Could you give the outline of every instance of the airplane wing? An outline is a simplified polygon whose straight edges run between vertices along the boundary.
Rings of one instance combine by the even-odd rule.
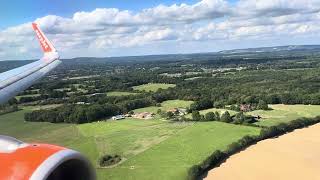
[[[57,51],[41,30],[36,23],[32,23],[33,28],[39,41],[41,47],[44,53],[44,55],[41,59],[37,61],[15,69],[5,72],[0,74],[0,104],[7,102],[11,98],[17,95],[17,94],[31,86],[31,85],[51,71],[61,63],[59,55]]]
[[[66,148],[48,144],[28,144],[11,137],[0,135],[0,179],[13,179],[46,180],[96,180],[96,175],[93,167],[89,160],[78,152]],[[40,60],[29,64],[0,74],[0,104],[5,102],[30,86],[36,81],[52,70],[61,63],[58,52],[35,23],[32,24],[35,31],[43,51],[45,55]]]

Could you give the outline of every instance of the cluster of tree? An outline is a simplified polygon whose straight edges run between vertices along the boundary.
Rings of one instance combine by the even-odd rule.
[[[37,110],[29,113],[25,113],[24,117],[26,121],[39,122],[63,123],[74,123],[79,124],[92,122],[100,120],[100,119],[108,117],[119,114],[121,111],[119,107],[115,105],[111,104],[105,104],[103,105],[95,104],[93,105],[65,105],[57,108],[51,109],[41,110]]]
[[[117,103],[117,104],[121,109],[124,112],[128,112],[132,110],[145,107],[150,106],[155,104],[155,100],[154,102],[151,98],[139,98],[141,99],[128,100],[120,102],[122,103]]]
[[[160,109],[158,109],[157,111],[157,115],[158,114],[163,118],[168,119],[166,120],[179,121],[185,121],[183,120],[187,121],[186,118],[182,119],[179,114],[181,114],[177,111],[175,112],[167,111],[163,111]]]
[[[40,92],[37,90],[33,90],[29,89],[31,90],[26,90],[18,94],[18,96],[31,95],[37,94]]]
[[[19,110],[19,108],[17,104],[18,103],[17,99],[13,98],[11,98],[6,104],[0,105],[0,115],[1,115],[17,111]]]
[[[218,150],[214,152],[208,157],[203,161],[200,164],[192,166],[188,171],[188,179],[192,180],[196,180],[209,170],[220,165],[223,161],[232,155],[246,148],[251,145],[256,143],[262,140],[279,136],[285,134],[294,130],[306,127],[320,122],[320,116],[315,118],[304,118],[295,120],[285,124],[283,123],[276,126],[269,127],[263,128],[258,136],[246,136],[241,139],[240,140],[229,145],[225,151]]]
[[[214,102],[218,102],[217,105],[240,104],[259,104],[260,99],[269,104],[277,104],[281,103],[286,104],[320,104],[320,94],[316,88],[320,73],[319,70],[313,69],[309,70],[290,71],[290,72],[282,70],[270,70],[260,71],[248,70],[226,75],[223,74],[208,78],[202,78],[192,81],[185,81],[178,83],[176,88],[173,90],[168,90],[173,94],[174,94],[181,99],[199,101],[204,100]],[[202,102],[194,106],[194,109],[198,109],[202,107]],[[207,105],[216,107],[216,105],[207,104]]]
[[[309,63],[298,63],[299,57],[261,57],[254,59],[237,58],[229,59],[218,58],[212,55],[198,54],[197,55],[169,56],[169,58],[183,58],[181,59],[173,59],[166,61],[160,57],[134,57],[137,62],[127,61],[124,60],[132,58],[125,58],[120,62],[107,62],[107,61],[89,58],[92,62],[88,63],[85,59],[77,59],[73,62],[67,61],[54,72],[55,79],[46,79],[35,85],[32,89],[40,89],[40,94],[47,95],[35,98],[22,98],[21,102],[29,102],[51,98],[61,99],[68,96],[65,91],[64,94],[55,94],[59,92],[49,92],[53,89],[59,89],[70,87],[72,92],[76,93],[73,97],[80,98],[85,98],[91,94],[118,90],[123,91],[132,91],[132,86],[153,82],[177,84],[177,87],[168,90],[164,90],[149,94],[155,102],[160,102],[170,99],[179,99],[196,101],[190,109],[190,112],[214,107],[223,107],[230,104],[253,104],[258,105],[261,99],[268,104],[320,104],[320,93],[316,90],[319,74],[318,69],[311,69],[295,71],[273,70],[268,70],[268,67],[278,66],[290,63],[288,67],[301,66],[305,64],[309,66],[314,65],[315,61],[306,61]],[[247,69],[240,71],[234,69],[232,73],[218,72],[212,78],[212,71],[206,71],[202,69],[209,69],[229,67],[239,67],[242,63]],[[200,75],[191,75],[205,77],[195,80],[187,81],[183,80],[188,76],[186,72],[192,72],[203,73]],[[159,75],[163,73],[181,73],[182,77],[171,77]],[[68,79],[64,77],[90,76],[95,75],[94,77],[90,77],[85,80]],[[81,89],[86,91],[79,91],[71,84],[81,84]],[[155,61],[150,61],[144,58],[150,58]],[[257,68],[266,70],[263,71],[257,71]],[[113,72],[117,70],[122,70],[118,72]],[[185,56],[189,57],[187,61]],[[25,93],[34,93],[30,91]],[[76,99],[71,96],[70,99]],[[66,100],[63,102],[70,102]]]
[[[202,110],[212,108],[214,104],[213,103],[213,102],[208,99],[202,99],[200,100],[195,102],[190,105],[190,109],[189,110],[190,112]]]
[[[239,105],[232,105],[228,108],[231,110],[240,112],[238,111],[247,111],[262,110],[272,110],[265,101],[261,100],[258,100],[260,101],[256,104],[242,104],[242,106],[248,107],[247,109],[245,108],[246,109],[241,109],[241,105],[238,104]]]
[[[102,167],[105,167],[114,165],[120,162],[121,161],[121,157],[118,155],[105,155],[101,157],[99,161],[99,165]]]
[[[176,115],[172,112],[168,111],[163,111],[160,109],[158,109],[157,111],[157,115],[158,113],[162,118],[169,119],[167,120],[174,118],[175,116]]]
[[[67,97],[67,93],[64,91],[51,90],[51,91],[46,92],[45,94],[30,96],[24,96],[19,99],[19,103],[27,103],[41,100],[52,99],[61,99],[65,97]]]
[[[209,112],[204,115],[201,115],[199,111],[193,111],[192,114],[192,120],[195,121],[219,121],[227,123],[242,124],[250,124],[256,122],[255,117],[246,115],[242,112],[240,112],[233,116],[232,117],[228,111],[227,111],[220,115],[220,113],[216,111],[217,112]]]
[[[17,111],[19,110],[18,106],[15,104],[13,105],[0,105],[0,115],[1,115]]]
[[[147,98],[131,99],[130,98],[126,100],[122,101],[118,103],[114,102],[115,103],[104,103],[100,104],[98,103],[94,103],[87,105],[78,105],[72,104],[66,105],[52,109],[38,110],[25,114],[25,121],[41,122],[62,123],[75,123],[79,124],[92,122],[97,121],[103,118],[107,118],[111,116],[120,114],[121,113],[125,113],[135,109],[151,106],[156,104],[152,98],[148,97]]]

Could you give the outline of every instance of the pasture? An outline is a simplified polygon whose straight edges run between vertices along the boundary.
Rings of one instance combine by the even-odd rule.
[[[134,110],[134,112],[146,112],[157,113],[158,109],[161,109],[162,111],[166,111],[170,109],[177,108],[188,108],[193,102],[193,101],[175,100],[169,100],[161,103],[161,106],[157,107],[158,106],[152,106],[144,108],[142,108]]]
[[[120,121],[104,121],[87,124],[78,125],[24,122],[23,117],[24,113],[30,111],[31,107],[20,111],[0,116],[0,133],[18,138],[27,142],[51,143],[74,149],[81,152],[88,157],[97,168],[99,179],[131,179],[142,179],[146,178],[151,179],[185,179],[187,168],[200,161],[216,149],[222,149],[235,140],[250,134],[255,134],[259,132],[258,128],[239,126],[217,122],[199,123],[174,123],[157,120],[139,120],[131,118]],[[124,160],[122,163],[112,168],[102,169],[97,167],[97,163],[100,156],[106,154],[119,154]],[[172,106],[178,102],[177,100],[170,102],[163,103],[168,107]],[[168,171],[165,175],[162,170]]]
[[[166,89],[171,88],[177,86],[174,84],[168,84],[154,83],[151,83],[142,85],[136,86],[134,86],[133,89],[139,91],[151,92],[155,92],[159,90],[160,89]]]
[[[280,123],[284,123],[303,117],[314,117],[320,115],[320,106],[318,105],[288,105],[279,104],[275,105],[268,105],[274,110],[266,111],[259,110],[246,113],[252,115],[256,116],[258,115],[262,117],[260,121],[256,123],[257,125],[266,126],[271,126],[276,125]]]
[[[107,96],[126,96],[133,95],[137,95],[140,93],[126,92],[115,91],[111,92],[107,92]]]
[[[116,167],[111,169],[98,169],[98,175],[99,179],[141,179],[160,180],[164,179],[169,180],[182,180],[186,179],[187,171],[191,166],[198,163],[204,159],[214,151],[217,150],[224,150],[228,145],[246,135],[257,135],[260,131],[260,129],[251,127],[239,126],[217,122],[208,122],[204,123],[197,123],[193,124],[187,123],[174,123],[170,124],[166,123],[169,128],[167,129],[178,128],[173,133],[160,142],[132,157],[123,163]]]
[[[37,97],[41,95],[39,94],[29,94],[31,95],[26,95],[16,96],[15,98],[19,101],[21,98],[26,97]]]
[[[152,120],[141,120],[130,118],[119,121],[103,121],[79,125],[24,122],[23,116],[25,112],[31,111],[33,108],[29,107],[20,111],[0,116],[0,133],[6,135],[12,136],[27,142],[39,142],[56,144],[77,150],[81,152],[89,158],[96,167],[99,179],[148,179],[155,180],[159,179],[178,180],[186,179],[187,171],[191,166],[200,162],[216,150],[223,150],[230,144],[246,135],[256,135],[260,133],[260,128],[236,125],[219,122],[174,122],[161,121],[156,118]],[[290,105],[272,105],[273,111],[254,111],[249,113],[254,115],[258,114],[264,118],[259,124],[266,126],[295,119],[303,116],[310,117],[318,115],[320,106]],[[99,157],[106,154],[119,155],[124,159],[121,163],[111,168],[99,168],[97,164]],[[174,107],[189,106],[193,101],[172,100],[163,102],[159,108],[164,109],[169,109]],[[215,108],[201,111],[202,114],[218,111],[221,113],[226,110]],[[229,111],[232,115],[236,112]]]
[[[86,155],[90,160],[95,161],[97,160],[98,154],[96,150],[95,141],[94,143],[93,138],[87,138],[81,135],[76,125],[68,124],[55,124],[43,122],[24,122],[24,113],[30,111],[31,107],[23,110],[7,114],[0,116],[0,135],[6,135],[11,136],[24,141],[29,142],[46,143],[55,144],[78,150]]]

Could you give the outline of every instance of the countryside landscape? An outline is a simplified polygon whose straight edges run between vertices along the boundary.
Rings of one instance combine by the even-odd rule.
[[[28,142],[51,143],[77,150],[89,158],[96,170],[98,179],[120,180],[124,179],[177,180],[205,178],[209,171],[221,165],[229,157],[261,141],[283,135],[288,132],[320,122],[320,79],[320,46],[284,46],[280,47],[223,51],[214,53],[182,54],[104,58],[85,58],[63,59],[63,64],[43,79],[8,102],[0,107],[0,133]],[[31,62],[30,61],[0,61],[0,73]]]

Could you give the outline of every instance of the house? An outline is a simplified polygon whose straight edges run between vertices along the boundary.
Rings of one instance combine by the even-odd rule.
[[[77,102],[76,105],[90,105],[90,103],[81,102]]]
[[[118,120],[125,119],[125,116],[123,115],[116,115],[118,116],[114,116],[113,115],[112,120]]]
[[[183,108],[178,108],[179,114],[181,116],[188,114],[187,109]]]
[[[181,108],[174,108],[169,110],[166,112],[171,112],[176,115],[182,116],[187,114],[187,109]]]
[[[240,110],[244,112],[248,112],[252,110],[252,106],[249,104],[241,104],[240,106]]]
[[[136,113],[133,115],[132,116],[132,117],[140,119],[152,119],[155,114],[153,113],[147,112],[144,112],[140,113]]]
[[[166,112],[172,112],[174,114],[180,113],[179,112],[178,108],[172,108],[174,109],[170,109]]]

